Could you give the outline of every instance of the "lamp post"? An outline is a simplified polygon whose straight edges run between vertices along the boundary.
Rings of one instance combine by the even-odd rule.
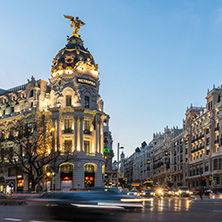
[[[124,149],[124,147],[120,147],[120,143],[118,143],[117,146],[117,160],[118,164],[117,175],[117,188],[119,184],[119,149]]]

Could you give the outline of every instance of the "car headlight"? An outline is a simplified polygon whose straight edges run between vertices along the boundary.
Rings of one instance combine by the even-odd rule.
[[[180,193],[178,194],[182,194],[182,191],[181,190],[177,191]]]
[[[189,194],[189,190],[187,190],[186,193]]]
[[[173,192],[169,191],[168,194],[171,194]]]
[[[157,194],[162,194],[163,192],[163,191],[159,189],[157,192],[159,193]]]
[[[127,194],[128,195],[130,195],[129,191]]]
[[[149,194],[154,195],[154,193],[152,192]]]

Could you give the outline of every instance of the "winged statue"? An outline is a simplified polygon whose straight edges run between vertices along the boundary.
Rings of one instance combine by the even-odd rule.
[[[74,25],[74,30],[72,34],[73,35],[77,36],[78,37],[80,36],[77,34],[79,30],[82,25],[86,25],[85,24],[83,21],[79,20],[79,16],[78,18],[77,16],[75,20],[73,16],[64,15],[65,18],[70,19],[71,22],[70,27],[72,28]]]

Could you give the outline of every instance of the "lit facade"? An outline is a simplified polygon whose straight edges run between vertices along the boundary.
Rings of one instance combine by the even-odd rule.
[[[89,51],[84,47],[82,39],[76,34],[68,38],[66,46],[60,50],[53,60],[51,75],[49,82],[42,80],[35,80],[34,76],[26,84],[10,89],[0,91],[0,134],[2,150],[14,146],[10,139],[10,124],[21,118],[25,118],[31,113],[42,113],[48,117],[52,132],[52,145],[54,150],[59,150],[64,155],[58,160],[62,163],[55,173],[54,188],[58,190],[83,189],[92,186],[99,187],[104,185],[105,168],[111,174],[112,159],[113,155],[112,146],[112,137],[109,128],[109,117],[103,110],[103,101],[99,94],[99,89],[100,83],[99,78],[98,67]],[[0,160],[0,186],[2,192],[5,184],[10,181],[14,182],[16,186],[16,191],[19,186],[20,190],[27,191],[29,186],[29,182],[25,175],[20,175],[12,169],[5,157],[1,155]],[[52,182],[49,178],[48,182],[42,181],[44,189],[52,187]],[[64,162],[68,151],[69,157],[68,161]]]

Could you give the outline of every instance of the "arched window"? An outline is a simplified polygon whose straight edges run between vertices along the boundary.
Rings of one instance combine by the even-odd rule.
[[[66,95],[66,106],[71,106],[72,104],[72,96],[70,95]]]

